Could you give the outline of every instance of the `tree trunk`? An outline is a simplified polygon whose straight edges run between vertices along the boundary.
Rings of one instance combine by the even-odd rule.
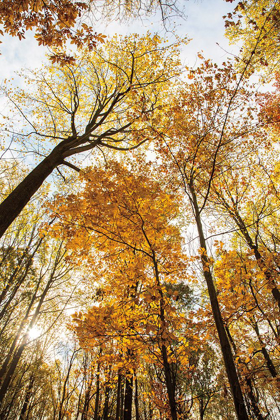
[[[125,399],[124,404],[124,420],[131,420],[132,418],[132,407],[133,387],[133,377],[126,377]]]
[[[121,387],[121,396],[120,413],[120,420],[124,420],[124,397],[125,399],[124,393],[125,389],[124,391],[124,383],[122,380]]]
[[[38,289],[40,284],[41,280],[37,283],[36,289],[20,327],[4,363],[1,369],[1,375],[3,378],[3,382],[0,391],[0,407],[2,403],[5,395],[7,391],[21,356],[28,342],[28,330],[32,328],[36,322],[45,299],[50,288],[52,284],[55,272],[54,268],[49,279],[40,297],[40,299],[37,305],[34,313],[28,327],[27,331],[24,335],[22,339],[21,343],[13,356],[9,369],[7,370],[10,359],[15,348],[22,328],[25,322],[28,318],[29,314],[37,296]],[[6,371],[7,371],[6,377],[4,378]]]
[[[109,408],[109,401],[110,391],[110,387],[107,385],[105,388],[105,399],[104,404],[103,415],[102,420],[108,420]]]
[[[37,297],[37,293],[41,282],[41,277],[40,279],[37,283],[36,288],[34,292],[25,314],[21,322],[16,334],[10,347],[9,351],[1,368],[0,373],[0,378],[4,383],[4,378],[8,368],[11,359],[18,343],[20,336],[27,321],[30,313],[32,309],[34,303]],[[25,348],[25,344],[27,340],[27,334],[25,334],[22,341],[22,344]],[[0,407],[1,405],[3,397],[1,393],[2,389],[1,387],[0,396]],[[34,322],[31,321],[30,326],[34,325],[35,319]],[[34,315],[33,314],[32,321],[34,317]]]
[[[95,403],[94,420],[98,420],[99,405],[100,387],[100,375],[99,373],[100,365],[98,362],[97,367],[97,372],[98,370],[96,377],[96,392]]]
[[[34,238],[34,229],[33,227],[31,234],[28,245],[26,246],[25,250],[22,255],[18,261],[17,265],[13,272],[9,278],[6,285],[3,290],[0,296],[0,306],[5,299],[6,301],[6,296],[12,287],[16,286],[16,291],[12,290],[12,298],[26,277],[28,273],[29,269],[32,265],[34,256],[35,255],[43,240],[43,238],[40,238],[31,254],[29,254],[30,249]],[[5,265],[5,257],[0,264],[2,265],[4,261]],[[21,269],[23,269],[23,273],[19,276]],[[1,319],[3,315],[2,310],[1,315]],[[5,306],[6,311],[7,306]],[[9,254],[9,251],[6,252]]]
[[[165,380],[168,394],[171,416],[172,420],[177,420],[177,410],[175,396],[175,387],[174,382],[172,379],[172,374],[170,366],[170,364],[168,361],[167,350],[165,345],[162,345],[161,350],[162,355],[163,359],[164,370],[165,376]]]
[[[257,263],[259,267],[263,272],[268,282],[271,286],[271,291],[274,298],[278,305],[280,311],[280,293],[274,280],[272,270],[267,268],[263,257],[259,251],[258,247],[253,241],[251,237],[243,220],[236,209],[234,213],[230,212],[235,222],[239,228],[246,242],[249,247],[254,253]]]
[[[261,350],[266,362],[267,367],[272,377],[277,377],[277,372],[275,367],[263,342],[260,335],[258,326],[256,322],[254,322],[253,325],[253,327],[257,335],[259,342],[261,346]]]
[[[7,229],[20,213],[40,187],[48,176],[51,174],[56,167],[63,163],[63,159],[62,154],[65,148],[64,143],[61,143],[55,147],[51,153],[36,167],[29,173],[26,177],[0,205],[0,236],[1,238]]]
[[[249,398],[251,407],[255,417],[258,420],[265,420],[265,419],[262,415],[259,409],[255,396],[253,392],[252,382],[250,378],[248,377],[246,377],[246,382],[248,389],[247,393]]]
[[[77,351],[75,350],[74,350],[71,356],[71,358],[69,364],[69,365],[66,376],[64,380],[62,396],[60,403],[59,409],[58,420],[62,420],[62,419],[64,416],[63,407],[65,402],[67,398],[67,387],[71,371]]]
[[[149,400],[149,420],[152,420],[154,416],[153,415],[153,409],[151,405],[151,403]]]
[[[23,420],[28,416],[26,416],[29,403],[32,394],[32,390],[34,382],[34,376],[31,376],[26,393],[25,398],[21,411],[19,418],[19,420]]]
[[[0,405],[1,407],[4,398],[8,389],[10,383],[16,368],[21,357],[23,351],[25,347],[25,344],[22,344],[18,349],[13,358],[7,373],[0,390]]]
[[[199,399],[199,408],[200,420],[203,420],[204,416],[204,407],[203,400],[203,396],[200,396]]]
[[[122,376],[119,370],[118,375],[117,392],[117,398],[116,415],[116,420],[120,420],[121,408],[121,396],[122,380]]]
[[[138,391],[138,383],[136,373],[135,371],[135,396],[134,400],[135,404],[135,420],[140,420],[139,412],[139,408]]]
[[[90,388],[86,390],[85,395],[85,399],[83,407],[81,420],[88,420],[88,415],[90,400]]]
[[[249,420],[248,417],[240,384],[236,369],[230,343],[225,328],[221,314],[216,291],[212,275],[210,269],[209,259],[207,253],[206,243],[205,239],[198,205],[193,183],[190,183],[189,185],[197,228],[199,237],[200,245],[202,251],[201,256],[201,262],[202,264],[204,277],[206,281],[214,320],[218,334],[226,370],[232,393],[237,417],[240,420]]]
[[[163,361],[164,371],[169,403],[170,411],[172,420],[177,420],[177,409],[175,395],[175,382],[173,376],[172,378],[172,373],[170,364],[168,360],[167,347],[166,349],[165,341],[161,335],[161,342],[162,340],[161,349],[161,353]],[[162,334],[164,332],[165,326],[164,300],[164,298],[161,286],[159,272],[158,268],[158,264],[156,260],[155,253],[153,250],[153,261],[155,273],[156,281],[158,289],[160,296],[160,312],[159,316],[161,321]]]

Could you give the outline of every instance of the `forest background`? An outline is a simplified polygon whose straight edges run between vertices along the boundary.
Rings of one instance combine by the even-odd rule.
[[[262,0],[191,2],[74,2],[70,0],[13,0],[0,2],[2,48],[1,123],[0,288],[0,417],[4,419],[114,419],[118,420],[145,419],[278,419],[280,415],[279,386],[279,161],[279,47],[280,9],[278,1]],[[11,78],[11,73],[23,63],[29,65]]]

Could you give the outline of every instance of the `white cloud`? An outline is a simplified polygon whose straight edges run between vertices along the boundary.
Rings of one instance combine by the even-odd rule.
[[[193,39],[183,52],[183,58],[187,65],[194,66],[196,62],[196,56],[197,52],[203,50],[206,57],[212,58],[220,63],[225,60],[227,54],[222,49],[215,44],[219,42],[223,48],[230,52],[238,50],[229,46],[227,41],[224,37],[224,24],[222,16],[233,9],[233,5],[222,0],[191,0],[182,2],[187,17],[186,21],[180,18],[171,18],[169,22],[169,28],[175,28],[176,33],[181,36],[187,36]],[[26,32],[26,39],[20,41],[16,38],[7,35],[1,37],[2,43],[0,47],[1,54],[0,59],[0,80],[15,77],[15,84],[21,83],[15,72],[23,68],[34,68],[39,67],[42,61],[46,61],[47,48],[39,47],[31,32]],[[172,41],[173,36],[171,32],[166,32],[160,22],[160,17],[159,14],[155,16],[131,22],[112,22],[105,24],[102,19],[98,20],[95,24],[96,31],[110,35],[117,33],[124,34],[135,32],[144,34],[147,30],[153,32],[157,32],[162,36],[166,37]]]

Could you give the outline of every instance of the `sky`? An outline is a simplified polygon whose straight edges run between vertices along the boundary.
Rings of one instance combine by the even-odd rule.
[[[237,47],[229,46],[227,40],[224,36],[224,22],[222,16],[233,9],[234,5],[227,3],[223,0],[191,0],[182,2],[186,15],[186,19],[176,18],[171,18],[169,22],[169,28],[175,28],[176,33],[180,36],[187,36],[193,40],[187,45],[182,52],[182,58],[185,65],[192,67],[196,66],[197,56],[197,52],[203,51],[205,58],[211,58],[219,64],[226,60],[228,55],[225,51],[232,53],[237,52]],[[31,32],[28,32],[25,40],[20,41],[16,38],[8,36],[1,37],[2,43],[0,47],[1,54],[0,59],[0,77],[1,83],[6,78],[10,79],[15,78],[14,84],[21,84],[15,73],[22,68],[35,68],[40,67],[42,61],[46,61],[46,57],[47,49],[38,46]],[[122,34],[135,32],[144,33],[148,30],[151,32],[156,32],[172,41],[172,32],[166,32],[161,23],[159,16],[152,17],[128,23],[111,22],[106,24],[100,20],[96,23],[95,28],[97,32],[109,35],[117,33]]]
[[[148,31],[157,33],[171,42],[175,40],[172,30],[180,37],[187,37],[192,39],[189,44],[182,49],[181,54],[183,65],[193,69],[198,63],[197,53],[202,51],[204,58],[210,58],[220,64],[228,58],[233,53],[237,53],[239,49],[235,46],[229,46],[228,40],[224,37],[224,23],[223,16],[234,9],[234,5],[223,0],[177,0],[182,2],[182,6],[184,9],[185,19],[177,17],[170,18],[167,25],[168,30],[164,29],[161,19],[160,14],[147,18],[147,17],[129,22],[121,22],[113,21],[105,23],[103,19],[98,19],[94,25],[96,32],[108,35],[113,35],[117,33],[123,35],[134,32],[142,34]],[[4,85],[4,79],[12,80],[12,85],[16,87],[24,87],[23,79],[16,74],[22,69],[35,69],[40,67],[43,62],[47,62],[48,49],[38,45],[34,37],[32,32],[28,31],[24,40],[20,40],[7,35],[1,38],[2,42],[0,45],[0,87]],[[11,115],[9,105],[4,95],[0,95],[0,115]],[[26,163],[32,164],[33,158],[27,156]],[[5,158],[11,157],[9,151],[5,154]],[[12,122],[16,125],[16,120]]]

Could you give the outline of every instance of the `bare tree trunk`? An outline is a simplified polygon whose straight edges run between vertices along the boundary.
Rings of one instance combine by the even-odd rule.
[[[135,404],[135,418],[136,420],[140,420],[139,412],[139,408],[138,391],[138,382],[136,374],[136,371],[135,374],[135,396],[134,400]]]
[[[62,153],[65,148],[64,141],[57,146],[53,150],[42,162],[29,173],[26,177],[0,205],[0,238],[3,235],[12,222],[13,222],[43,183],[47,177],[51,174],[56,167],[63,163]]]
[[[168,359],[167,349],[165,344],[165,340],[161,337],[162,342],[161,347],[161,353],[163,361],[164,371],[165,377],[165,381],[167,389],[169,404],[171,415],[172,420],[177,420],[177,408],[175,396],[175,383],[174,379],[172,375],[171,367]],[[155,256],[155,252],[153,251],[153,261],[155,273],[156,280],[160,296],[160,312],[159,316],[161,321],[162,329],[164,329],[165,322],[164,303],[164,298],[161,287],[158,266]]]
[[[19,418],[20,420],[24,420],[27,416],[26,416],[29,403],[32,394],[32,390],[34,382],[34,376],[32,375],[29,381],[28,387],[26,393],[25,398],[21,411]]]
[[[226,370],[232,393],[237,417],[240,420],[249,420],[248,417],[242,392],[237,373],[231,348],[230,344],[223,321],[217,297],[217,293],[215,287],[212,275],[210,270],[210,266],[202,224],[196,195],[192,181],[189,185],[197,228],[199,237],[200,245],[202,250],[201,257],[201,262],[202,264],[204,277],[206,281],[213,315],[218,334]]]
[[[104,404],[103,415],[102,420],[108,420],[109,408],[109,401],[110,391],[110,387],[107,385],[106,384],[105,391],[105,399]]]
[[[119,370],[118,375],[117,392],[117,398],[116,415],[116,420],[120,420],[121,408],[121,396],[122,380],[122,376]]]
[[[99,405],[100,389],[100,375],[99,373],[100,365],[98,362],[97,367],[96,384],[96,390],[95,403],[94,420],[98,420]]]
[[[272,377],[277,377],[277,372],[275,367],[271,359],[267,350],[266,349],[265,345],[262,340],[260,335],[258,326],[256,322],[254,322],[253,325],[253,327],[257,335],[259,342],[261,346],[261,350],[263,355],[266,362],[267,367]]]
[[[77,350],[75,350],[72,354],[69,364],[67,374],[64,381],[63,388],[62,397],[60,403],[58,416],[58,420],[60,420],[64,417],[63,408],[64,402],[66,399],[67,387],[71,371]]]
[[[125,397],[124,406],[124,420],[131,420],[132,418],[132,407],[133,387],[133,377],[126,377]]]
[[[258,420],[265,420],[265,419],[262,415],[258,406],[255,396],[253,392],[252,382],[250,378],[248,377],[246,377],[246,383],[248,388],[247,393],[247,394],[249,398],[251,407],[255,417]]]

